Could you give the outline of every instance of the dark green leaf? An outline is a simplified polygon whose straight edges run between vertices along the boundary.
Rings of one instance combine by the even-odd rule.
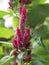
[[[38,60],[43,62],[47,62],[45,59],[35,54],[32,54],[32,56],[34,60]]]
[[[33,32],[33,36],[37,36],[37,35],[44,39],[48,39],[49,37],[49,31],[47,26],[44,25],[42,26],[38,29]]]
[[[49,4],[44,4],[40,5],[37,5],[30,8],[28,12],[27,19],[27,25],[28,25],[33,28],[34,27],[39,24],[42,24],[47,16],[49,16]]]
[[[32,64],[29,65],[45,65],[43,63],[36,60],[30,63]]]

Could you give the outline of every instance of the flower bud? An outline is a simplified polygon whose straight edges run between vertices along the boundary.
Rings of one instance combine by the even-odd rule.
[[[32,54],[31,53],[31,50],[28,50],[28,55]]]
[[[24,62],[28,62],[31,61],[31,56],[28,56],[24,59],[23,60]]]
[[[27,50],[30,46],[30,42],[26,43],[26,46],[25,46]]]
[[[15,52],[14,50],[12,54],[16,56],[18,55],[18,51],[15,50]]]

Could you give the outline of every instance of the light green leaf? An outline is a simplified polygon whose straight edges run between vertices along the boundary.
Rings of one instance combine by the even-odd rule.
[[[8,13],[4,11],[0,11],[0,18],[4,18],[2,17],[8,14]]]
[[[0,27],[4,27],[4,19],[0,18]]]
[[[14,35],[14,31],[11,29],[0,27],[0,37],[7,38],[7,39]]]
[[[1,46],[3,47],[12,48],[12,43],[8,42],[0,41]]]
[[[33,0],[34,4],[44,4],[46,0]]]
[[[3,49],[1,45],[0,48],[0,55],[1,55],[5,54],[3,53]]]
[[[15,28],[18,27],[19,22],[18,17],[13,17],[13,24]]]

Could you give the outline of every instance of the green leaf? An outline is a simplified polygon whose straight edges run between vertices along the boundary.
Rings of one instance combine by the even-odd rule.
[[[22,53],[19,53],[18,58],[20,60],[24,59],[23,58],[24,53],[20,52]]]
[[[7,12],[3,11],[0,11],[0,18],[3,18],[3,16],[7,15]]]
[[[13,17],[13,24],[15,28],[18,27],[19,22],[18,17]]]
[[[7,56],[3,57],[0,61],[0,65],[10,65],[10,61],[11,61],[16,57],[14,56]]]
[[[30,7],[28,11],[27,18],[27,23],[26,21],[28,27],[28,24],[31,28],[35,27],[39,24],[43,24],[44,21],[47,16],[49,16],[49,4],[40,4],[42,5],[38,5]]]
[[[4,19],[0,18],[0,27],[4,27]]]
[[[43,63],[36,60],[30,63],[32,64],[29,65],[45,65]]]
[[[2,65],[3,64],[5,60],[9,58],[9,56],[7,56],[3,57],[0,61],[0,65]]]
[[[5,54],[3,53],[3,49],[1,45],[0,48],[0,55],[1,55]]]
[[[40,46],[36,47],[36,49],[34,51],[35,54],[38,55],[46,60],[47,62],[44,63],[44,65],[49,65],[49,52],[47,52]],[[46,46],[49,48],[49,41],[47,44],[45,41]]]
[[[14,35],[14,31],[11,29],[0,27],[0,37],[7,38],[7,39]],[[12,33],[12,34],[11,35],[11,33]]]
[[[1,46],[3,47],[12,48],[12,43],[8,42],[0,41]]]
[[[46,0],[33,0],[33,3],[36,4],[44,4]]]
[[[34,54],[31,55],[34,60],[38,60],[43,62],[47,62],[45,59],[38,55]]]
[[[49,37],[49,31],[47,26],[44,25],[42,26],[38,29],[37,29],[33,32],[33,36],[39,35],[37,36],[39,36],[43,39],[48,39]]]

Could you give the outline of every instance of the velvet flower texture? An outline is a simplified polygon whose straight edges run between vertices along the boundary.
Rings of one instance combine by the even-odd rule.
[[[29,38],[30,34],[30,27],[26,28],[26,20],[27,16],[26,7],[25,5],[21,7],[20,7],[19,11],[20,9],[20,15],[21,13],[19,21],[19,27],[16,29],[14,38],[13,39],[13,43],[12,44],[13,48],[14,48],[18,49],[16,50],[19,54],[20,51],[23,52],[27,51],[27,55],[23,60],[23,61],[28,62],[31,60],[31,55],[30,57],[31,51],[29,48],[30,48],[30,42]],[[14,55],[19,55],[15,53],[15,52],[14,50]],[[29,49],[29,50],[28,51],[28,49]]]

